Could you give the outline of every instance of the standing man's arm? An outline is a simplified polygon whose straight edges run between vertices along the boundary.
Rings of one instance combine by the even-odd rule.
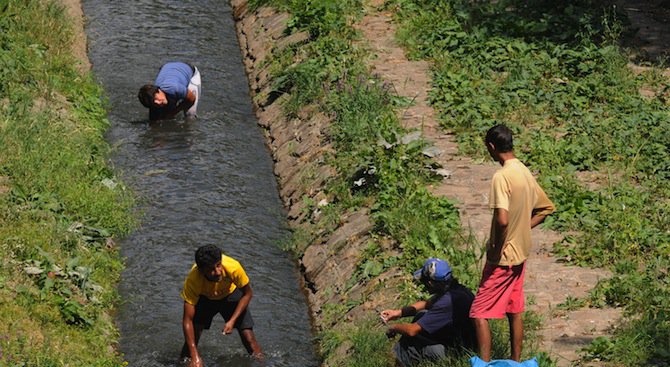
[[[490,245],[491,245],[491,251],[494,252],[487,257],[491,260],[498,261],[502,258],[502,256],[506,242],[508,223],[509,225],[509,214],[508,210],[501,208],[494,208],[494,220],[492,225],[495,226],[494,231],[495,235],[493,241]]]
[[[189,302],[184,302],[182,325],[183,329],[183,333],[185,338],[185,344],[189,352],[191,360],[189,367],[202,367],[202,361],[197,350],[196,338],[195,333],[194,327],[193,320],[195,313],[195,306],[188,303]]]
[[[252,289],[249,283],[240,289],[243,293],[243,295],[238,303],[236,308],[229,320],[225,324],[223,330],[223,334],[231,334],[234,328],[235,323],[241,314],[245,311],[249,304],[252,298],[253,294]]]
[[[530,223],[531,229],[535,227],[543,222],[547,216],[555,211],[555,206],[547,196],[540,186],[538,185],[536,189],[538,199],[537,200],[532,212],[532,215]]]
[[[493,211],[493,216],[491,224],[491,229],[489,241],[487,248],[487,262],[495,264],[499,263],[502,258],[507,240],[507,231],[509,223],[509,211],[511,196],[511,189],[509,181],[501,171],[497,171],[494,175],[491,182],[491,186],[489,196],[489,206]]]
[[[547,216],[548,215],[542,214],[536,214],[535,210],[534,212],[533,210],[533,214],[531,218],[530,225],[531,229],[535,227],[543,222]]]

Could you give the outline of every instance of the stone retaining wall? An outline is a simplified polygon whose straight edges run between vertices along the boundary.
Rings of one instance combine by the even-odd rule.
[[[307,202],[325,204],[330,200],[323,191],[325,183],[336,175],[335,169],[326,163],[327,154],[333,151],[326,132],[331,120],[319,111],[317,106],[305,106],[294,119],[283,114],[282,103],[288,96],[279,94],[273,89],[268,70],[268,57],[290,45],[307,41],[308,34],[299,33],[287,36],[283,33],[289,16],[264,7],[252,12],[247,7],[248,0],[231,0],[243,59],[247,74],[253,103],[259,123],[266,131],[266,140],[274,161],[274,171],[279,185],[281,198],[288,211],[289,225],[295,229],[312,225],[311,221],[318,217],[318,213],[307,213],[314,208],[309,206]],[[349,284],[363,250],[367,247],[372,224],[367,208],[356,212],[340,214],[339,224],[335,230],[325,230],[313,243],[299,244],[305,249],[299,261],[315,327],[320,330],[343,326],[355,319],[369,317],[382,305],[388,306],[395,295],[389,283],[400,279],[398,270],[391,270],[370,281],[353,285]],[[323,308],[325,304],[338,305],[351,305],[345,307],[342,316],[324,318]]]

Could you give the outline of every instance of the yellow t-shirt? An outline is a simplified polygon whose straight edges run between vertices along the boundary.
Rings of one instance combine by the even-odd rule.
[[[228,256],[222,255],[222,263],[224,272],[221,280],[217,282],[213,282],[206,279],[200,271],[195,263],[186,278],[181,295],[184,301],[192,305],[196,305],[201,294],[211,300],[219,300],[224,298],[231,294],[235,289],[243,287],[249,283],[249,279],[241,265],[238,261]]]
[[[499,208],[508,210],[508,218],[507,235],[505,241],[505,248],[500,259],[491,258],[487,259],[489,263],[506,266],[521,264],[527,259],[532,245],[530,221],[533,213],[548,215],[555,211],[554,205],[549,199],[526,166],[517,159],[505,160],[503,167],[494,174],[492,181],[489,199],[489,208],[494,209]],[[496,243],[496,239],[499,234],[495,232],[495,214],[491,226],[490,238],[487,247],[487,251],[491,251],[491,244]]]

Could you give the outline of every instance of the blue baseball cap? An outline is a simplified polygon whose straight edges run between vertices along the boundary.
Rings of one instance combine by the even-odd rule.
[[[446,261],[436,258],[428,258],[422,267],[414,273],[414,278],[417,280],[426,279],[436,281],[449,281],[452,277],[452,269]]]

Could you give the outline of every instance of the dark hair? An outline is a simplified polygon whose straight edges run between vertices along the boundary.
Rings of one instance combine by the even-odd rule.
[[[217,246],[213,245],[205,245],[197,249],[195,255],[195,261],[199,269],[203,269],[210,268],[220,262],[222,258],[222,251]]]
[[[513,135],[511,130],[507,126],[503,125],[496,125],[488,130],[485,138],[485,142],[493,144],[496,150],[497,151],[502,153],[509,152],[513,151]]]
[[[460,284],[455,277],[451,277],[447,280],[441,281],[432,280],[422,277],[422,282],[427,285],[429,281],[433,292],[437,294],[442,294],[447,292],[451,288]]]
[[[159,90],[157,86],[150,84],[146,84],[139,89],[138,98],[142,105],[148,108],[152,107],[154,98],[154,96]]]

